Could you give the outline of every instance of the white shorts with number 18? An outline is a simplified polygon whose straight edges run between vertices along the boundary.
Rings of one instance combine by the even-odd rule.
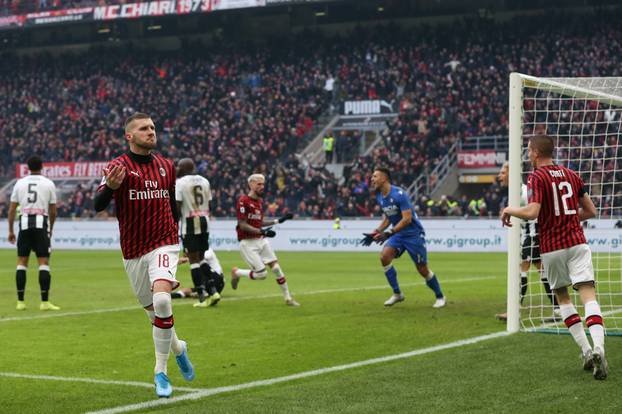
[[[176,273],[179,257],[180,245],[166,245],[153,250],[140,257],[132,259],[124,259],[124,265],[131,285],[138,300],[144,308],[152,305],[153,292],[152,291],[153,285],[156,281],[161,280],[169,281],[172,285],[172,289],[176,289],[180,285],[176,278]]]

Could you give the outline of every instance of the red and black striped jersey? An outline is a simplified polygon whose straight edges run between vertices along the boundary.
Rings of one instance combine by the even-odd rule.
[[[236,208],[238,221],[245,220],[250,225],[258,229],[262,229],[263,217],[262,198],[254,199],[246,195],[241,195],[237,202]],[[236,228],[238,240],[262,238],[262,236],[257,234],[248,233],[242,230],[238,224]]]
[[[178,234],[178,226],[172,211],[171,199],[175,193],[176,173],[172,162],[159,155],[142,156],[131,154],[124,154],[110,162],[107,169],[115,165],[120,165],[126,168],[126,175],[122,184],[113,194],[114,198],[116,214],[119,223],[121,246],[124,259],[130,259],[139,257],[163,245],[174,245],[179,243]],[[97,190],[102,189],[105,184],[105,176]]]
[[[528,195],[529,203],[535,202],[540,204],[541,208],[538,216],[540,249],[544,253],[572,247],[576,245],[586,243],[586,241],[579,217],[580,199],[585,193],[584,184],[578,174],[568,168],[557,165],[547,165],[534,170],[528,177]]]

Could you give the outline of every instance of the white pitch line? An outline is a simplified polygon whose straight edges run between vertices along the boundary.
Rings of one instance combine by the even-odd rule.
[[[207,389],[168,399],[161,399],[104,409],[87,413],[88,414],[115,414],[150,408],[159,406],[172,404],[183,401],[197,400],[214,395],[219,394],[281,383],[336,372],[377,364],[403,359],[453,348],[460,347],[510,335],[507,331],[503,331],[486,335],[474,337],[449,343],[392,355],[360,361],[353,363],[307,371],[291,375],[256,381],[235,385]]]
[[[40,315],[0,318],[0,323],[5,322],[54,318],[68,316],[77,316],[106,313],[126,311],[129,310],[138,310],[142,307],[135,305],[131,306],[83,311],[55,313],[48,313]],[[297,295],[315,295],[319,294],[349,292],[384,289],[388,289],[387,285],[372,286],[356,288],[348,288],[330,289],[302,292],[298,292]],[[261,295],[223,298],[222,300],[227,302],[232,301],[253,300],[257,299],[280,298],[283,294],[267,294]],[[493,276],[487,277],[478,277],[458,279],[451,279],[443,281],[443,284],[463,283],[468,282],[497,279]],[[407,287],[423,285],[425,282],[415,282],[411,283],[400,284],[403,287]],[[187,301],[182,303],[175,303],[174,307],[194,304]]]
[[[134,305],[125,307],[109,308],[101,309],[85,311],[64,312],[58,313],[48,313],[41,315],[26,316],[20,317],[16,317],[0,318],[0,322],[5,322],[27,320],[45,319],[52,318],[62,317],[67,316],[79,316],[84,315],[105,313],[141,309],[140,307]]]
[[[110,385],[115,385],[130,386],[148,388],[154,388],[154,383],[149,383],[130,381],[104,380],[88,378],[72,377],[64,377],[44,375],[26,374],[7,372],[0,372],[0,377],[6,377],[28,379],[47,380],[69,382],[79,382],[95,384]],[[175,387],[176,390],[187,392],[195,392],[205,390],[207,389],[202,388],[179,387]]]

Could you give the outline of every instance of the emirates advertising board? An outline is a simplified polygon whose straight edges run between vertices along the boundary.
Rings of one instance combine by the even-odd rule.
[[[43,163],[43,167],[42,174],[47,177],[53,180],[71,178],[101,178],[103,175],[103,170],[108,163],[106,162],[94,161],[92,162],[59,162]],[[16,169],[16,178],[21,178],[27,176],[29,172],[27,164],[17,164]]]
[[[496,173],[507,159],[507,154],[505,151],[487,150],[462,150],[457,153],[458,167],[462,173]]]

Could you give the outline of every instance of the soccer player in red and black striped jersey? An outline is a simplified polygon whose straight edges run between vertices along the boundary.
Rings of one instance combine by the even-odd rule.
[[[232,289],[236,290],[241,277],[246,277],[252,280],[264,280],[267,276],[267,266],[272,270],[281,289],[286,305],[296,307],[300,304],[292,298],[284,273],[270,244],[265,238],[276,237],[276,232],[270,226],[282,223],[293,218],[292,214],[287,214],[276,220],[264,220],[262,197],[265,186],[265,177],[261,174],[252,174],[248,179],[249,193],[239,197],[236,206],[238,221],[236,229],[240,246],[240,254],[251,269],[241,269],[233,267],[231,273],[231,283]]]
[[[189,381],[194,378],[194,370],[188,358],[186,343],[178,339],[175,333],[171,299],[171,291],[180,286],[175,276],[179,258],[178,219],[175,197],[175,169],[171,161],[153,152],[157,144],[155,126],[150,116],[138,112],[126,120],[125,137],[129,144],[129,151],[110,162],[104,171],[104,176],[95,198],[95,211],[103,211],[113,198],[118,220],[125,268],[137,298],[147,313],[153,325],[152,332],[156,355],[155,376],[156,394],[161,397],[170,397],[172,390],[167,374],[167,362],[172,349],[184,378]]]
[[[525,220],[537,219],[540,227],[539,240],[542,261],[547,278],[558,299],[562,317],[571,334],[582,351],[581,355],[584,369],[593,371],[595,379],[605,379],[607,375],[607,362],[605,358],[603,318],[596,296],[593,268],[590,249],[586,241],[580,222],[596,216],[596,208],[587,193],[583,182],[577,173],[563,166],[557,165],[553,162],[554,140],[545,134],[530,138],[528,146],[528,156],[535,170],[528,176],[528,205],[521,207],[506,207],[502,214],[502,223],[507,226],[513,226],[509,219],[513,216]],[[571,286],[578,291],[585,308],[586,323],[593,341],[594,348],[591,347],[582,325],[580,317],[570,298],[567,287]]]

